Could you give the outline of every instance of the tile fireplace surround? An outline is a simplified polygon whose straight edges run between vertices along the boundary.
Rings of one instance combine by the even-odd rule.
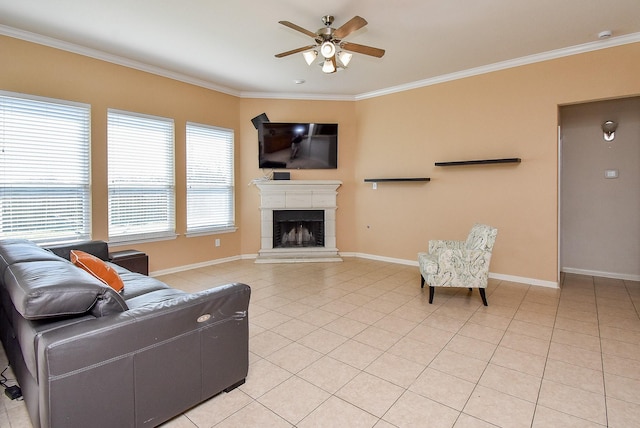
[[[337,188],[341,185],[341,181],[331,180],[277,180],[275,181],[264,181],[256,183],[261,195],[261,248],[256,259],[256,263],[281,263],[342,261],[336,247],[336,208]],[[324,246],[306,247],[273,248],[273,212],[279,210],[324,210]]]

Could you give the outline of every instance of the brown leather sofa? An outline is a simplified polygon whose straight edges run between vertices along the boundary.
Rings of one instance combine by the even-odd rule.
[[[149,427],[158,425],[222,391],[228,391],[242,384],[248,372],[248,308],[251,287],[237,282],[195,293],[188,293],[174,289],[159,281],[112,264],[125,284],[120,294],[67,260],[70,249],[79,249],[107,261],[109,253],[107,243],[95,241],[46,250],[28,240],[0,240],[0,335],[11,366],[19,384],[34,427]]]

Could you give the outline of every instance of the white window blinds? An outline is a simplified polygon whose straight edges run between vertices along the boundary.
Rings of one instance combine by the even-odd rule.
[[[88,105],[16,94],[0,91],[0,238],[26,238],[38,243],[47,244],[59,243],[90,239],[91,230],[90,154],[90,109]]]
[[[174,120],[109,109],[108,114],[108,176],[109,198],[109,241],[114,242],[161,239],[175,237],[174,140]]]
[[[187,162],[187,234],[194,234],[231,230],[235,230],[234,221],[234,134],[233,130],[192,123],[187,123],[186,130]]]

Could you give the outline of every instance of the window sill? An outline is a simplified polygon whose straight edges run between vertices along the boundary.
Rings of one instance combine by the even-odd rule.
[[[144,243],[149,243],[153,242],[173,240],[177,238],[178,234],[172,234],[168,235],[151,237],[136,237],[134,236],[129,238],[127,237],[110,238],[108,242],[109,246],[118,247],[116,246],[130,245]]]
[[[236,232],[238,228],[234,226],[219,228],[188,232],[184,235],[188,238],[220,234]]]

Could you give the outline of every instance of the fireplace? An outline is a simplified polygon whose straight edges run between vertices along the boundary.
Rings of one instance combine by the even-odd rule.
[[[256,263],[273,263],[342,261],[336,246],[336,210],[337,188],[341,185],[341,181],[329,180],[280,180],[276,181],[260,181],[255,184],[260,191],[261,204],[260,208],[261,222],[261,248],[256,259]]]
[[[275,210],[273,213],[273,248],[310,247],[324,247],[324,210]]]

